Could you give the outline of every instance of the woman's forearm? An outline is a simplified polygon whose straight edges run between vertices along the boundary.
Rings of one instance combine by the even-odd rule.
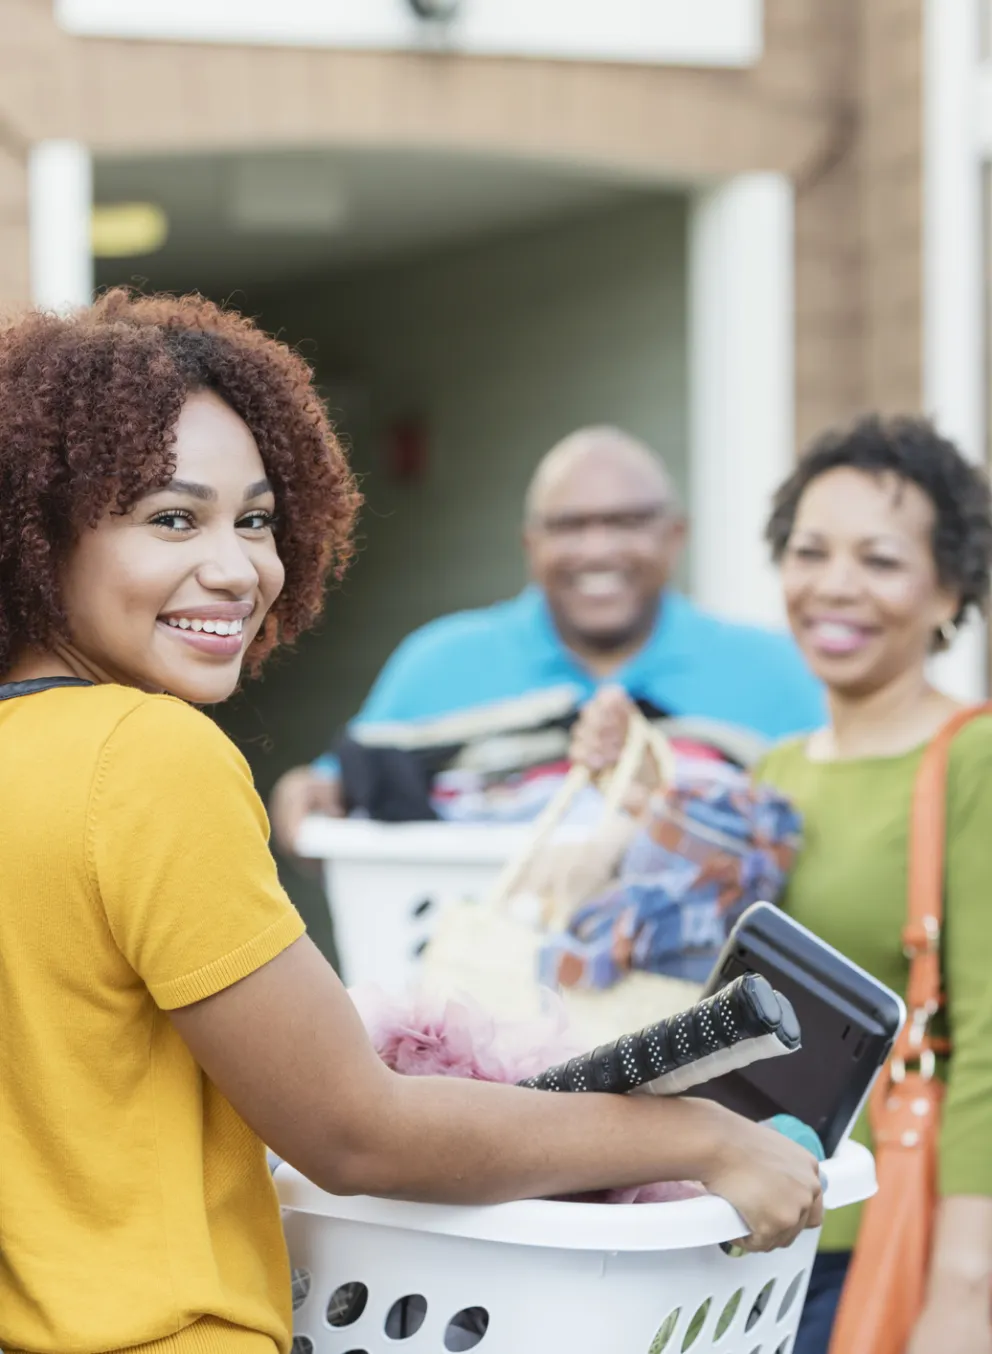
[[[376,1055],[352,1003],[316,948],[305,937],[248,977],[205,1000],[172,1013],[173,1022],[200,1065],[237,1110],[271,1148],[326,1190],[442,1202],[480,1203],[695,1178],[733,1203],[763,1245],[784,1244],[799,1226],[818,1223],[821,1197],[815,1161],[796,1144],[706,1101],[544,1092],[444,1078],[405,1078],[388,1071]]]
[[[940,1201],[936,1215],[930,1274],[930,1291],[952,1288],[958,1290],[977,1289],[987,1296],[992,1275],[992,1197],[962,1195],[946,1197]]]
[[[636,1185],[655,1180],[703,1180],[712,1176],[732,1126],[726,1112],[710,1102],[689,1099],[660,1102],[647,1097],[560,1095],[449,1079],[392,1077],[382,1113],[367,1122],[360,1142],[335,1167],[337,1190],[419,1200],[480,1203]]]
[[[801,1227],[818,1225],[823,1211],[815,1161],[804,1150],[773,1131],[744,1120],[710,1102],[695,1099],[558,1094],[451,1080],[393,1078],[385,1114],[374,1118],[378,1129],[367,1135],[364,1151],[350,1154],[355,1173],[346,1183],[349,1190],[416,1200],[463,1203],[486,1203],[672,1180],[697,1179],[733,1204],[752,1232],[751,1244],[765,1248],[788,1243]]]
[[[990,1279],[992,1275],[992,1200],[985,1196],[947,1196],[938,1204],[928,1286],[924,1305],[907,1350],[909,1354],[992,1354],[992,1312],[990,1308]]]

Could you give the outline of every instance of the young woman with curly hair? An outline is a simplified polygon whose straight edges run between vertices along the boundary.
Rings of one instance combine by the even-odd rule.
[[[146,1354],[222,1354],[290,1349],[290,1275],[263,1142],[329,1191],[481,1203],[681,1177],[699,1179],[734,1203],[752,1229],[752,1247],[783,1245],[822,1215],[816,1164],[799,1146],[702,1101],[553,1095],[479,1083],[396,1077],[378,1060],[339,980],[312,944],[277,880],[264,813],[240,753],[196,706],[224,700],[279,641],[290,640],[318,616],[325,577],[346,565],[358,494],[303,361],[248,322],[199,299],[133,298],[116,291],[69,319],[33,314],[0,334],[0,827],[0,1346],[9,1354],[79,1354],[140,1349]]]
[[[901,938],[906,919],[910,803],[917,770],[926,744],[960,707],[929,681],[929,658],[948,644],[963,617],[987,603],[992,555],[992,513],[987,479],[924,420],[866,418],[850,429],[826,435],[814,445],[776,495],[767,535],[781,573],[789,624],[813,672],[827,686],[828,726],[771,750],[755,773],[787,794],[805,818],[804,844],[782,901],[786,911],[896,990],[905,991],[909,972]],[[952,1052],[942,1070],[948,1081],[940,1131],[939,1204],[927,1301],[906,1354],[992,1354],[992,910],[992,718],[980,717],[960,731],[951,749],[948,784],[945,925],[942,954]],[[794,1354],[826,1354],[837,1306],[859,1228],[859,1210],[852,1207],[828,1215]],[[597,767],[615,760],[627,724],[623,699],[612,692],[586,711],[576,736],[575,754]],[[866,1143],[871,1138],[864,1120],[855,1135]]]

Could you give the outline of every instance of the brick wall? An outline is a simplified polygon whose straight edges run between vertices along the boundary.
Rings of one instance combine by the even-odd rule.
[[[803,35],[804,45],[818,55],[808,90],[824,120],[819,141],[792,171],[796,194],[796,267],[797,345],[796,356],[797,442],[801,448],[824,426],[849,418],[864,403],[863,362],[864,326],[863,301],[864,267],[860,213],[858,49],[860,41],[860,0],[838,0],[821,7]]]
[[[889,411],[919,409],[922,397],[922,149],[923,129],[922,0],[874,0],[865,6],[861,65],[863,221],[864,225],[865,391],[869,404]]]

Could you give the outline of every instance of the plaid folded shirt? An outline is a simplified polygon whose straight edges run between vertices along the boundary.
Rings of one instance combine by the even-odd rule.
[[[647,821],[626,851],[615,886],[577,911],[566,931],[549,938],[539,954],[539,981],[551,987],[609,988],[633,968],[696,982],[705,981],[736,918],[755,901],[777,901],[801,842],[801,819],[789,801],[769,786],[752,783],[744,771],[694,760],[679,762],[674,785],[652,798]]]

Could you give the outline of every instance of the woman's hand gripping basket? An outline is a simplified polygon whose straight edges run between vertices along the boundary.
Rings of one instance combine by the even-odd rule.
[[[480,1354],[682,1354],[791,1354],[819,1233],[807,1230],[789,1248],[765,1254],[730,1255],[721,1247],[747,1230],[729,1203],[711,1196],[670,1203],[615,1205],[529,1201],[484,1208],[437,1206],[327,1195],[285,1165],[275,1174],[294,1273],[294,1354],[438,1354],[479,1348]],[[875,1191],[871,1154],[849,1142],[824,1167],[828,1209],[863,1201]]]

